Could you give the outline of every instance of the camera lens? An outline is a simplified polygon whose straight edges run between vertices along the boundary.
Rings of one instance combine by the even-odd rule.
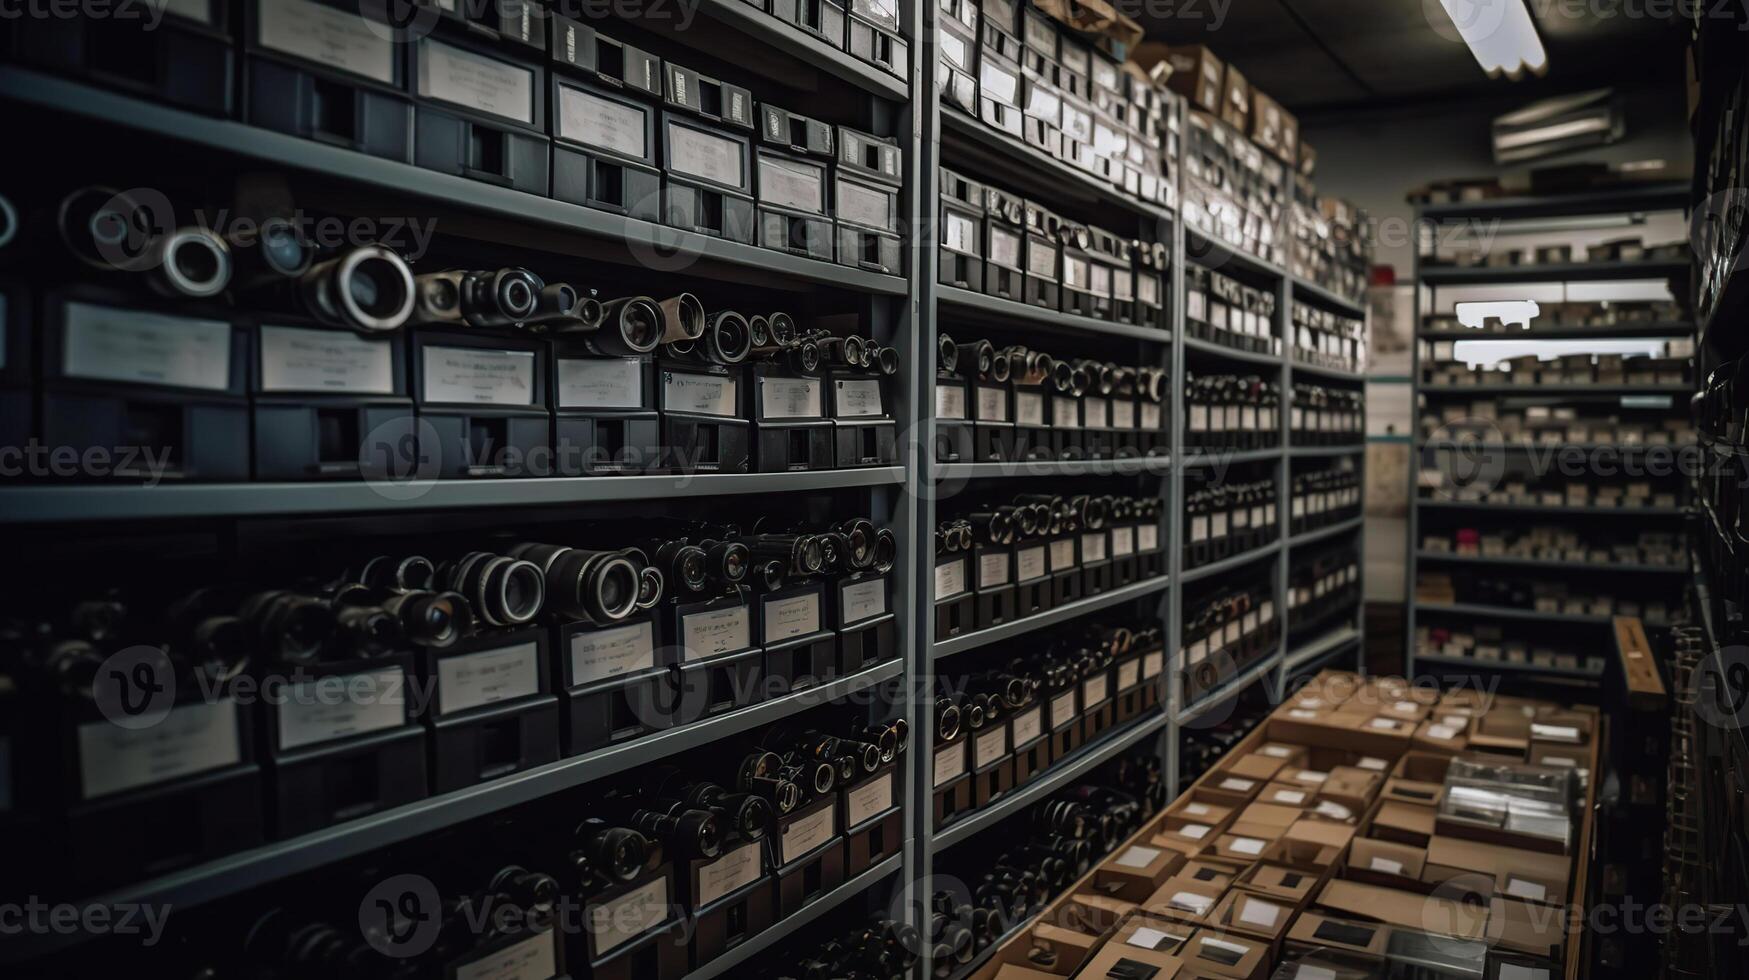
[[[650,353],[662,342],[664,316],[654,300],[642,295],[611,300],[602,307],[604,328],[592,341],[602,354],[624,356]]]
[[[989,369],[983,372],[992,380],[1002,384],[1010,379],[1013,362],[1007,356],[997,357],[992,355],[989,361]]]
[[[379,656],[392,652],[402,640],[402,632],[398,620],[381,607],[355,606],[340,610],[336,616],[336,625],[341,639],[353,652],[370,657]]]
[[[826,763],[819,763],[812,766],[810,780],[815,796],[820,797],[831,792],[837,783],[837,772],[833,765]]]
[[[789,314],[781,312],[771,314],[766,318],[771,339],[777,344],[786,347],[795,343],[797,335],[797,330],[795,322]]]
[[[640,572],[638,582],[638,590],[635,604],[638,609],[645,610],[655,607],[661,600],[665,585],[665,580],[661,572],[652,567],[645,567]]]
[[[399,329],[414,312],[415,288],[411,271],[398,254],[380,246],[365,246],[352,249],[333,259],[314,265],[302,279],[306,305],[318,319],[363,333],[381,333]]]
[[[269,218],[262,223],[257,238],[257,255],[261,266],[282,277],[295,278],[307,271],[313,260],[313,250],[307,246],[292,223],[285,218]]]
[[[643,836],[635,831],[619,828],[608,828],[597,832],[585,841],[583,850],[586,860],[593,866],[622,881],[630,881],[639,875],[647,859],[649,846]]]
[[[738,834],[743,840],[754,841],[762,839],[775,815],[773,805],[761,797],[750,794],[725,796],[719,801],[729,813]]]
[[[898,373],[900,365],[900,356],[896,348],[888,346],[883,346],[878,348],[875,358],[876,365],[881,374],[892,377]]]
[[[775,346],[771,337],[768,320],[763,316],[755,315],[747,319],[753,347],[757,350],[767,350]]]
[[[402,630],[409,641],[424,647],[439,649],[451,646],[472,630],[472,613],[464,596],[455,592],[421,592],[403,593],[392,597],[383,603],[384,610],[397,616]]]
[[[873,563],[876,531],[872,522],[866,519],[860,518],[847,522],[841,526],[841,533],[847,546],[846,555],[849,565],[855,569],[865,569]]]
[[[761,584],[766,591],[776,591],[784,587],[786,567],[783,562],[772,560],[759,564],[756,569]]]
[[[429,560],[421,556],[414,555],[401,558],[380,556],[367,562],[359,576],[359,581],[372,589],[380,591],[423,591],[431,589],[435,583],[436,569]]]
[[[231,261],[228,246],[214,234],[199,227],[184,227],[153,242],[150,284],[160,293],[198,298],[209,298],[222,292],[229,283],[231,275]]]
[[[706,312],[701,302],[692,294],[683,292],[661,301],[658,305],[662,318],[662,330],[661,341],[668,343],[700,339],[706,327]]]
[[[703,338],[707,358],[713,362],[724,365],[733,365],[745,361],[752,349],[751,330],[746,320],[741,314],[731,311],[720,311],[711,317]]]
[[[571,318],[577,321],[587,330],[598,330],[605,319],[605,308],[599,299],[591,296],[583,296],[577,300],[570,313]]]
[[[745,579],[751,563],[751,554],[745,545],[738,542],[719,542],[712,545],[707,552],[707,570],[710,577],[726,584],[735,584]]]
[[[939,371],[947,373],[956,373],[958,368],[959,347],[951,337],[942,333],[938,338],[937,365]]]
[[[805,574],[815,574],[821,571],[825,562],[824,548],[820,539],[812,535],[803,537],[798,541],[796,556],[796,564],[799,570]]]
[[[259,594],[246,601],[239,614],[254,627],[260,646],[281,663],[311,663],[319,659],[323,650],[336,627],[335,612],[326,602],[296,593],[280,591]]]
[[[708,556],[704,550],[696,546],[687,545],[680,548],[674,556],[671,567],[674,575],[688,591],[699,592],[704,590],[708,583]]]
[[[491,276],[491,301],[493,306],[482,319],[492,325],[503,325],[527,320],[537,312],[539,298],[545,284],[528,270],[512,268],[498,271]]]
[[[875,569],[883,572],[891,569],[896,560],[896,535],[891,529],[883,528],[878,530],[875,536],[872,560],[872,564]]]
[[[853,335],[842,339],[842,357],[845,363],[851,366],[865,366],[868,362],[867,342],[863,338]]]
[[[1074,367],[1067,362],[1059,360],[1053,363],[1050,373],[1051,383],[1056,390],[1062,392],[1070,391],[1074,384]]]
[[[60,235],[64,244],[81,261],[95,268],[131,270],[141,268],[148,257],[156,234],[153,218],[137,200],[122,192],[106,187],[92,186],[79,189],[67,195],[60,203],[57,216]]]
[[[684,845],[684,849],[693,852],[688,856],[696,858],[714,858],[720,854],[723,841],[721,828],[714,814],[703,810],[687,810],[679,817],[675,830],[675,838]]]
[[[788,362],[791,369],[800,373],[814,373],[819,369],[821,358],[821,352],[817,343],[810,340],[805,340],[788,349]]]

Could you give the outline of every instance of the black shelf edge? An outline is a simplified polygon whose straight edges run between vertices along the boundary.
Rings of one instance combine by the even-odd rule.
[[[900,102],[908,101],[908,85],[899,78],[853,56],[844,50],[831,46],[757,7],[740,0],[702,0],[699,13],[792,55],[872,94]]]
[[[1547,505],[1533,504],[1507,504],[1472,502],[1425,500],[1419,499],[1414,501],[1414,506],[1426,509],[1444,509],[1466,511],[1486,511],[1491,510],[1548,514],[1632,516],[1649,517],[1684,517],[1690,513],[1690,509],[1683,507],[1655,507],[1609,508],[1586,506]]]
[[[768,274],[870,294],[906,295],[907,283],[902,277],[885,275],[684,231],[381,158],[229,120],[199,115],[26,69],[0,65],[0,98],[179,140],[289,169],[311,172],[399,195],[410,195],[521,222],[543,225],[596,239],[623,242],[630,248],[654,248],[665,254],[679,253]]]
[[[1281,446],[1268,449],[1225,451],[1193,451],[1184,458],[1184,465],[1188,467],[1227,465],[1278,459],[1285,453]]]
[[[1320,446],[1302,447],[1290,447],[1289,455],[1294,458],[1329,458],[1360,454],[1366,451],[1366,444],[1362,442],[1348,445],[1324,447]]]
[[[1499,660],[1484,660],[1473,658],[1416,653],[1413,659],[1417,665],[1425,664],[1455,668],[1503,672],[1514,672],[1529,673],[1594,682],[1601,680],[1603,674],[1580,670],[1572,670]]]
[[[1550,444],[1522,442],[1509,443],[1491,442],[1467,442],[1460,438],[1454,438],[1436,442],[1418,441],[1413,444],[1416,450],[1461,448],[1487,451],[1557,453],[1575,451],[1596,451],[1625,453],[1636,452],[1682,452],[1689,444],[1663,443],[1659,444],[1585,443],[1554,443]]]
[[[1290,538],[1288,545],[1292,548],[1318,542],[1330,538],[1361,529],[1366,522],[1363,516],[1344,521],[1337,524],[1307,532]]]
[[[1041,478],[1071,476],[1164,476],[1170,473],[1172,466],[1170,457],[1156,457],[1101,460],[1029,460],[977,463],[937,463],[932,466],[935,480],[956,480],[1010,478]]]
[[[1471,394],[1518,394],[1557,397],[1580,395],[1636,396],[1641,395],[1692,395],[1696,389],[1691,384],[1618,384],[1574,383],[1570,382],[1556,384],[1500,383],[1461,385],[1419,384],[1417,392],[1433,395],[1456,396]]]
[[[1271,366],[1279,368],[1283,362],[1283,355],[1272,353],[1261,353],[1237,349],[1226,345],[1193,337],[1187,335],[1184,339],[1186,351],[1199,353],[1231,360]]]
[[[1541,559],[1512,556],[1495,557],[1475,555],[1461,555],[1431,551],[1417,551],[1417,561],[1444,564],[1463,564],[1562,569],[1577,571],[1629,574],[1688,574],[1689,570],[1681,565],[1670,566],[1579,561],[1560,559]]]
[[[566,759],[287,840],[275,842],[78,901],[81,907],[157,903],[187,908],[232,896],[266,884],[476,819],[642,766],[893,680],[903,674],[903,664],[895,660],[842,679],[585,755]],[[49,933],[22,939],[0,954],[0,962],[30,959],[81,942],[81,935]]]
[[[1261,558],[1280,554],[1282,542],[1279,537],[1273,542],[1259,548],[1181,572],[1181,581],[1188,583],[1210,577],[1255,561]]]
[[[901,870],[904,860],[903,855],[894,855],[816,899],[797,912],[745,940],[742,944],[686,974],[683,980],[710,980],[727,975],[738,967],[768,950],[781,941],[795,934],[828,912],[861,894],[881,881]]]
[[[1448,615],[1464,615],[1495,619],[1534,620],[1583,625],[1608,625],[1614,617],[1605,615],[1577,614],[1542,612],[1536,610],[1467,603],[1431,603],[1418,601],[1414,604],[1417,611]]]
[[[1168,344],[1172,342],[1172,331],[1155,327],[1111,322],[1045,308],[948,285],[937,284],[935,288],[940,312],[976,314],[975,318],[983,322],[998,321],[1022,321],[1029,324],[1137,339],[1153,343]]]
[[[933,659],[937,660],[1061,623],[1083,615],[1168,590],[1171,586],[1171,578],[1164,575],[1116,588],[1104,593],[1072,602],[1035,615],[1020,618],[1002,625],[975,631],[943,641],[933,642]]]
[[[1131,196],[1115,185],[1100,180],[1094,175],[1055,158],[1021,140],[988,126],[953,105],[942,103],[939,114],[940,128],[944,150],[942,156],[950,161],[957,155],[952,150],[957,140],[1010,161],[1033,169],[1040,182],[1061,196],[1068,195],[1071,200],[1089,201],[1120,207],[1141,215],[1170,221],[1177,218],[1172,210]],[[966,165],[948,162],[949,170],[961,169]]]
[[[1419,205],[1417,211],[1423,217],[1443,219],[1462,218],[1526,218],[1567,217],[1616,212],[1654,210],[1686,210],[1691,202],[1692,188],[1684,182],[1663,181],[1558,195],[1501,197],[1469,202],[1431,203]]]
[[[1517,284],[1551,282],[1577,282],[1668,279],[1679,275],[1686,276],[1690,269],[1689,262],[1685,261],[1661,261],[1573,263],[1503,267],[1469,267],[1421,266],[1420,281],[1423,286]]]
[[[1294,358],[1290,354],[1289,365],[1294,374],[1306,374],[1352,382],[1363,383],[1368,379],[1364,370],[1358,371],[1328,367],[1305,362]]]
[[[936,832],[930,842],[931,850],[940,851],[982,831],[1045,797],[1166,727],[1168,719],[1165,711],[1157,711],[1153,715],[1134,720],[1123,729],[1106,734],[1091,746],[1083,746],[1064,764],[1052,766],[1023,787],[1012,791],[993,804],[959,820]]]
[[[390,483],[379,487],[371,483],[234,483],[118,486],[82,485],[0,487],[0,525],[81,521],[362,513],[440,509],[533,506],[891,486],[905,481],[902,466],[776,474],[715,474],[464,480],[440,480],[423,483]]]
[[[1682,337],[1697,334],[1697,325],[1690,321],[1662,321],[1642,324],[1620,324],[1594,327],[1562,325],[1558,324],[1505,333],[1485,332],[1478,330],[1435,330],[1422,328],[1416,331],[1419,339],[1463,341],[1494,341],[1531,342],[1547,340],[1647,338]]]
[[[1290,280],[1294,291],[1302,300],[1340,314],[1363,320],[1367,314],[1367,308],[1364,300],[1355,300],[1344,297],[1325,287],[1290,274]]]

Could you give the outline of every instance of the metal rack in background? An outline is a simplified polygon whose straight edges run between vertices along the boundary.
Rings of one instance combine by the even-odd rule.
[[[1493,285],[1598,282],[1681,278],[1688,273],[1687,262],[1612,262],[1486,267],[1423,266],[1423,242],[1416,241],[1411,372],[1413,431],[1408,487],[1410,503],[1406,542],[1406,670],[1410,675],[1484,671],[1527,685],[1550,684],[1595,689],[1603,674],[1514,662],[1420,654],[1416,646],[1417,627],[1426,612],[1447,621],[1479,623],[1536,620],[1567,622],[1589,629],[1607,629],[1608,616],[1565,615],[1492,605],[1423,603],[1418,598],[1417,584],[1423,567],[1543,568],[1555,574],[1572,570],[1576,562],[1530,558],[1495,558],[1423,551],[1421,544],[1422,517],[1427,513],[1493,515],[1497,523],[1552,517],[1595,518],[1610,515],[1667,522],[1674,532],[1688,511],[1687,507],[1622,509],[1585,506],[1484,503],[1422,497],[1420,476],[1434,450],[1421,430],[1424,400],[1460,397],[1466,394],[1583,398],[1603,394],[1658,394],[1668,397],[1670,411],[1686,410],[1690,385],[1639,386],[1490,384],[1486,385],[1433,385],[1422,382],[1422,343],[1427,340],[1512,341],[1693,337],[1693,322],[1631,324],[1594,328],[1559,325],[1511,333],[1431,331],[1424,327],[1424,316],[1437,309],[1438,289]],[[1563,219],[1682,210],[1688,205],[1686,185],[1651,183],[1608,190],[1541,197],[1507,197],[1481,201],[1420,205],[1415,226],[1424,231],[1448,223]],[[1637,565],[1603,566],[1587,562],[1585,569],[1605,568],[1636,581],[1667,574],[1665,567]],[[1525,452],[1527,447],[1511,444],[1476,444],[1479,451],[1506,454]],[[1586,444],[1561,447],[1636,452],[1644,447]]]

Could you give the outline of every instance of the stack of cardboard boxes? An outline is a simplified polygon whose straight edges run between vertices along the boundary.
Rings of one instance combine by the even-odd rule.
[[[1327,671],[1291,698],[1162,814],[1071,889],[973,975],[978,980],[1056,980],[1069,977],[1228,978],[1363,978],[1400,975],[1548,980],[1564,974],[1576,927],[1566,905],[1583,891],[1583,866],[1574,861],[1586,851],[1601,729],[1597,712],[1461,689],[1443,693],[1403,682]]]

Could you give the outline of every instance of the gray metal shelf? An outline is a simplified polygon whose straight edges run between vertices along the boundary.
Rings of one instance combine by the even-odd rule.
[[[1041,195],[1047,190],[1057,196],[1112,205],[1130,210],[1140,215],[1171,221],[1175,216],[1171,210],[1129,195],[1117,186],[1051,156],[1014,137],[990,127],[953,106],[941,106],[939,112],[941,143],[953,147],[957,152],[991,154],[999,159],[1031,169],[1032,176],[1039,181]],[[976,178],[978,173],[968,171],[968,175]],[[948,162],[949,169],[955,169],[955,163]]]
[[[1422,267],[1419,282],[1428,286],[1501,285],[1532,283],[1577,282],[1667,279],[1678,276],[1686,277],[1690,270],[1687,260],[1677,261],[1659,261],[1575,263],[1502,267]]]
[[[1360,530],[1366,524],[1363,516],[1351,519],[1329,526],[1310,531],[1291,537],[1288,542],[1289,549],[1306,545]]]
[[[1170,457],[1156,457],[1106,460],[1046,460],[979,463],[936,463],[933,467],[934,478],[939,481],[954,480],[1099,476],[1135,476],[1144,475],[1163,476],[1170,472],[1172,465]]]
[[[1280,446],[1266,449],[1233,451],[1208,451],[1198,450],[1190,452],[1184,459],[1185,467],[1218,466],[1278,459],[1283,455],[1284,451]]]
[[[1424,203],[1418,206],[1420,216],[1441,221],[1472,218],[1492,218],[1506,220],[1580,216],[1604,213],[1686,210],[1690,204],[1692,189],[1687,183],[1666,181],[1622,185],[1617,187],[1564,194],[1535,196],[1523,195],[1507,196],[1471,201]]]
[[[763,9],[740,0],[701,0],[698,13],[796,57],[829,74],[851,83],[874,95],[901,102],[909,98],[906,82],[800,30]]]
[[[902,869],[905,857],[900,855],[889,858],[816,899],[798,912],[749,937],[738,946],[686,974],[683,980],[707,980],[730,975],[732,971],[763,953],[834,909],[846,903]]]
[[[1342,296],[1327,288],[1290,274],[1290,279],[1294,294],[1301,294],[1300,298],[1314,305],[1323,307],[1339,314],[1357,318],[1365,318],[1367,311],[1364,298],[1357,301]]]
[[[935,852],[951,847],[1041,800],[1106,762],[1128,750],[1167,726],[1168,716],[1162,711],[1130,722],[1123,730],[1106,734],[1092,745],[1082,747],[1063,763],[1054,765],[1024,786],[1009,793],[993,804],[954,822],[934,834],[930,846]]]
[[[1192,227],[1186,226],[1187,249],[1196,254],[1188,259],[1192,264],[1218,271],[1227,271],[1226,267],[1230,265],[1238,267],[1251,275],[1285,281],[1289,278],[1286,269],[1246,252],[1218,237]]]
[[[1362,633],[1350,626],[1321,637],[1295,650],[1291,650],[1284,659],[1282,665],[1284,676],[1294,673],[1306,665],[1315,663],[1351,644],[1360,642],[1363,638]]]
[[[412,196],[437,206],[455,207],[629,246],[736,267],[738,276],[766,276],[832,285],[849,291],[904,296],[908,290],[906,279],[701,235],[406,164],[233,121],[199,115],[17,67],[0,66],[0,98],[242,156],[273,167],[312,172],[399,196]],[[710,270],[694,265],[689,272],[705,276]],[[725,6],[740,0],[712,0]]]
[[[1602,678],[1603,673],[1580,670],[1574,670],[1498,660],[1483,660],[1477,658],[1422,654],[1416,654],[1415,659],[1416,664],[1502,672],[1539,674],[1559,678],[1567,678],[1595,682]]]
[[[1503,333],[1464,329],[1460,330],[1437,330],[1422,328],[1417,331],[1418,339],[1464,341],[1525,341],[1532,342],[1548,340],[1647,338],[1681,337],[1695,335],[1697,325],[1690,321],[1662,322],[1592,326],[1555,324],[1544,326],[1534,326],[1528,330],[1516,330]]]
[[[1502,607],[1482,604],[1414,602],[1417,611],[1450,615],[1465,615],[1487,619],[1502,619],[1551,622],[1579,625],[1608,625],[1612,620],[1612,616],[1600,615],[1556,613],[1510,607]]]
[[[1366,372],[1324,366],[1295,359],[1290,350],[1289,365],[1292,373],[1309,375],[1349,382],[1362,383],[1366,381]]]
[[[446,480],[402,484],[342,483],[236,483],[129,486],[84,485],[0,487],[0,524],[107,521],[165,518],[195,518],[362,513],[435,509],[515,507],[894,486],[904,483],[904,467],[875,468],[776,474],[718,474],[561,478]]]
[[[1639,517],[1682,517],[1690,513],[1690,509],[1683,507],[1606,507],[1474,502],[1441,500],[1415,500],[1416,508],[1431,510],[1480,511],[1496,510],[1501,511],[1556,515],[1609,515],[1613,516],[1628,515]]]
[[[1693,394],[1693,385],[1681,384],[1599,384],[1582,382],[1551,384],[1514,383],[1495,383],[1467,385],[1420,384],[1417,390],[1425,395],[1516,394],[1535,396],[1588,395],[1662,395]]]
[[[1168,344],[1172,342],[1172,332],[1155,327],[1111,322],[1054,310],[939,283],[936,287],[938,310],[947,311],[947,318],[1016,324],[1079,331],[1134,339],[1152,343]]]
[[[1282,541],[1278,538],[1275,542],[1262,547],[1194,568],[1184,570],[1181,574],[1182,581],[1188,583],[1211,577],[1266,557],[1275,556],[1280,557],[1282,550]]]
[[[1563,569],[1582,572],[1598,572],[1632,574],[1663,574],[1688,575],[1689,569],[1678,565],[1667,566],[1630,563],[1597,562],[1519,557],[1495,557],[1476,555],[1461,555],[1424,550],[1416,552],[1418,561],[1432,563]]]
[[[1072,602],[1032,616],[1024,617],[1002,625],[976,631],[933,644],[933,657],[937,660],[1004,640],[1036,631],[1094,612],[1168,590],[1171,586],[1170,576],[1160,576],[1113,589],[1104,593]]]
[[[1362,442],[1353,444],[1340,446],[1325,446],[1291,447],[1288,454],[1293,458],[1322,458],[1337,457],[1360,454],[1366,452],[1366,444]]]
[[[1257,352],[1242,350],[1222,344],[1187,336],[1183,340],[1186,351],[1199,353],[1248,363],[1278,367],[1284,358],[1281,354]]]
[[[671,757],[899,678],[905,671],[902,663],[894,660],[851,676],[585,755],[559,761],[292,838],[276,842],[97,895],[79,904],[110,906],[150,902],[188,908],[239,894],[267,883],[413,839]],[[0,958],[37,956],[79,941],[79,936],[50,934],[17,941]]]
[[[1278,643],[1275,653],[1237,675],[1234,679],[1203,695],[1199,700],[1176,713],[1173,718],[1173,724],[1180,727],[1193,723],[1215,707],[1238,695],[1260,680],[1268,677],[1283,664],[1282,646]]]

